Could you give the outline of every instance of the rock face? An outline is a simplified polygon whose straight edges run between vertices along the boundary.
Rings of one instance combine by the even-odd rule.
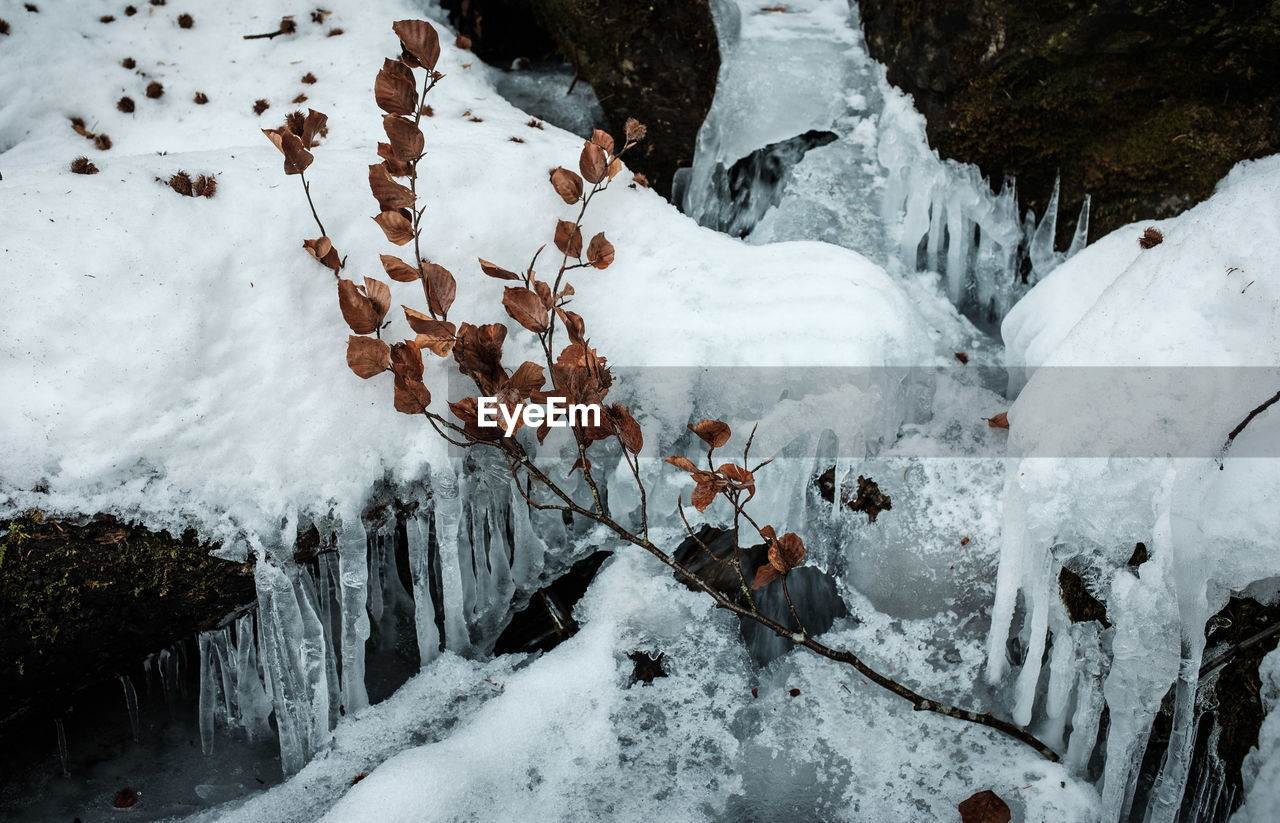
[[[977,164],[997,185],[1004,175],[1016,175],[1021,202],[1042,211],[1057,173],[1062,171],[1063,215],[1074,215],[1085,192],[1093,194],[1092,238],[1135,220],[1169,216],[1210,195],[1214,185],[1237,161],[1280,152],[1280,2],[1199,3],[1175,0],[1132,3],[1125,0],[1019,2],[1008,0],[860,0],[861,13],[871,54],[888,66],[888,80],[911,94],[927,119],[930,143],[944,156]],[[1071,227],[1059,221],[1060,243],[1067,241]]]
[[[472,40],[473,50],[485,61],[507,68],[517,58],[536,59],[545,55],[549,44],[590,83],[616,137],[621,135],[626,118],[633,117],[648,126],[648,137],[628,157],[628,167],[645,174],[654,188],[669,197],[674,171],[692,163],[696,136],[713,100],[720,62],[719,49],[708,0],[515,0],[442,0],[459,32]]]
[[[0,708],[0,736],[11,722],[33,708],[57,709],[81,687],[138,663],[145,656],[216,623],[239,606],[256,600],[251,569],[212,557],[190,531],[181,539],[100,517],[84,525],[60,523],[32,514],[13,521],[0,521],[0,693],[6,696]]]

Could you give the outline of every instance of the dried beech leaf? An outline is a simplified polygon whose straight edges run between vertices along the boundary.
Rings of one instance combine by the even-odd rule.
[[[400,282],[412,282],[418,280],[421,276],[419,270],[411,266],[399,258],[391,255],[383,254],[379,256],[386,273],[391,279]]]
[[[673,456],[665,459],[665,462],[670,464],[682,470],[689,472],[693,472],[697,471],[696,467],[688,458],[681,456]]]
[[[454,324],[444,321],[437,320],[407,307],[402,307],[411,328],[418,333],[414,343],[421,349],[428,349],[438,356],[447,356],[454,346],[456,334]]]
[[[326,235],[316,239],[304,241],[303,246],[313,257],[336,273],[341,269],[341,258]]]
[[[353,335],[349,337],[346,359],[349,366],[360,378],[368,379],[386,370],[389,364],[390,348],[384,341],[370,337]]]
[[[415,204],[415,195],[409,188],[393,180],[386,165],[381,163],[368,166],[368,180],[371,192],[378,201],[380,209],[384,212],[392,211],[404,208],[413,208]]]
[[[567,204],[576,204],[583,195],[583,181],[579,175],[561,166],[552,171],[550,178],[552,184],[556,191]]]
[[[541,333],[547,329],[548,321],[548,313],[541,301],[535,293],[527,289],[518,287],[507,287],[504,291],[503,304],[509,315],[525,328],[535,333]]]
[[[387,135],[391,150],[395,158],[404,161],[412,161],[417,159],[422,155],[424,148],[424,137],[421,131],[412,121],[400,116],[387,114],[383,116],[384,129]]]
[[[999,428],[1008,429],[1010,426],[1006,412],[1002,412],[995,415],[987,420],[988,426],[992,428]]]
[[[508,383],[508,389],[521,399],[529,398],[535,392],[539,391],[545,383],[545,377],[543,367],[530,361],[525,361],[510,377]]]
[[[441,53],[438,34],[432,25],[424,21],[416,20],[401,20],[393,23],[392,29],[400,39],[403,49],[411,55],[422,65],[428,69],[434,69]]]
[[[590,460],[584,456],[580,456],[574,463],[568,473],[570,477],[577,469],[583,469],[585,473],[591,470],[592,465]]]
[[[412,380],[421,381],[423,374],[424,368],[420,350],[413,341],[404,341],[391,345],[390,350],[390,366],[397,376]]]
[[[806,557],[806,550],[802,540],[796,533],[787,533],[780,538],[770,542],[768,553],[769,564],[775,568],[779,573],[785,574],[793,568],[800,565]]]
[[[355,333],[361,335],[375,333],[381,321],[381,317],[370,298],[363,293],[352,280],[339,279],[338,284],[339,305],[345,321]]]
[[[699,512],[703,512],[709,507],[716,497],[718,490],[711,480],[700,480],[696,485],[691,496],[691,503]]]
[[[519,275],[487,261],[483,259],[478,259],[484,275],[498,279],[512,281],[521,279]]]
[[[778,571],[771,564],[765,563],[758,567],[751,589],[758,590],[762,588],[777,579],[780,575]]]
[[[560,251],[575,259],[580,259],[582,250],[582,235],[580,229],[575,223],[564,220],[559,220],[555,229],[554,243]]]
[[[615,405],[613,409],[617,424],[618,434],[624,448],[634,454],[639,454],[643,447],[643,433],[638,423],[631,414],[627,406]]]
[[[397,374],[394,381],[394,408],[401,413],[410,414],[420,414],[424,412],[431,399],[430,392],[420,380],[416,380]]]
[[[605,237],[604,232],[596,234],[590,241],[587,251],[587,261],[597,269],[605,269],[614,261],[614,247]]]
[[[411,220],[401,211],[384,211],[377,216],[373,218],[383,230],[385,235],[389,241],[397,245],[404,245],[413,240],[414,234]]]
[[[315,140],[317,136],[322,134],[326,128],[327,116],[310,108],[302,126],[301,140],[305,148],[311,148],[316,145]]]
[[[705,419],[695,424],[688,424],[687,428],[692,431],[712,448],[718,448],[722,446],[730,439],[731,431],[728,425],[720,421]]]
[[[585,142],[580,156],[579,165],[582,177],[592,184],[600,183],[605,179],[608,165],[608,159],[604,150],[592,142]]]
[[[647,127],[634,118],[628,118],[625,123],[624,130],[625,136],[628,143],[634,143],[643,139],[647,133]]]
[[[388,285],[376,279],[365,277],[364,281],[365,293],[373,305],[377,313],[377,321],[380,325],[389,309],[391,304],[391,293]]]
[[[614,153],[614,140],[608,133],[598,129],[594,129],[590,141],[610,155]]]
[[[564,325],[572,343],[585,343],[585,336],[584,322],[580,315],[570,311],[558,307],[556,311]]]
[[[429,310],[443,319],[447,317],[448,311],[456,298],[456,281],[453,275],[445,268],[437,264],[423,262],[422,267],[423,279]]]
[[[958,809],[961,819],[961,823],[1009,823],[1012,817],[1010,808],[1002,798],[990,789],[974,794],[959,804]]]
[[[411,172],[411,168],[409,163],[398,158],[389,143],[379,142],[377,145],[377,155],[382,158],[386,164],[389,172],[394,177],[407,177]]]
[[[608,166],[607,175],[610,180],[614,179],[622,170],[623,166],[620,158],[615,157]]]
[[[301,174],[310,166],[314,159],[313,155],[305,148],[300,137],[287,130],[274,129],[262,131],[284,155],[284,170],[287,175]]]
[[[417,97],[416,82],[411,69],[401,62],[386,59],[376,78],[374,89],[377,105],[384,111],[391,114],[412,115],[417,107]]]

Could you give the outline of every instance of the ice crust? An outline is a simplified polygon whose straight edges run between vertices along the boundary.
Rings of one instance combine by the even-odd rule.
[[[952,301],[979,319],[1000,321],[1023,293],[1087,243],[1089,203],[1087,198],[1078,217],[1075,238],[1066,250],[1054,250],[1054,235],[1059,215],[1057,186],[1043,216],[1019,215],[1015,186],[1010,181],[996,194],[975,167],[940,158],[928,145],[923,117],[915,111],[910,97],[888,84],[883,67],[868,56],[855,3],[844,0],[798,0],[780,14],[749,0],[720,0],[712,4],[723,59],[715,99],[698,137],[695,159],[683,193],[683,210],[706,225],[728,225],[725,216],[741,210],[741,197],[728,192],[726,171],[752,153],[813,130],[832,132],[837,141],[808,151],[779,182],[758,178],[751,198],[774,203],[747,235],[753,244],[795,239],[819,239],[859,251],[892,270],[945,272],[946,292]],[[1030,274],[1022,277],[1022,261],[1029,260]]]
[[[1003,544],[989,646],[987,678],[993,685],[1005,682],[1009,636],[1019,637],[1025,659],[1010,695],[1018,723],[1060,730],[1063,695],[1075,679],[1078,703],[1091,700],[1099,672],[1078,663],[1082,652],[1057,593],[1058,571],[1067,564],[1107,603],[1112,628],[1102,635],[1104,693],[1111,718],[1102,791],[1103,819],[1116,819],[1132,802],[1136,766],[1166,690],[1176,685],[1171,743],[1144,813],[1149,821],[1174,821],[1188,784],[1197,675],[1205,650],[1205,623],[1233,594],[1280,574],[1280,512],[1279,416],[1263,413],[1225,450],[1228,433],[1279,388],[1274,367],[1280,364],[1279,287],[1267,274],[1280,266],[1280,158],[1242,163],[1222,181],[1211,199],[1175,219],[1119,229],[1062,265],[1013,309],[1004,324],[1013,389],[1022,388],[1010,411],[1010,461],[1004,492]],[[1152,558],[1135,570],[1125,564],[1137,541],[1149,546]],[[1143,251],[1137,240],[1147,226],[1158,226],[1164,242]],[[1072,732],[1073,764],[1081,766],[1090,741],[1077,742]],[[1043,692],[1040,660],[1049,646],[1049,692]],[[1088,641],[1088,660],[1098,659],[1098,640]],[[1072,653],[1058,653],[1063,642],[1078,644]]]

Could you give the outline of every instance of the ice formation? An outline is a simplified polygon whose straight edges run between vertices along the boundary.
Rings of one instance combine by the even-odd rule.
[[[1280,416],[1261,414],[1227,447],[1228,433],[1280,387],[1280,331],[1274,319],[1280,291],[1267,274],[1280,266],[1280,159],[1238,165],[1206,203],[1159,225],[1165,241],[1145,251],[1136,242],[1146,224],[1120,229],[1059,268],[1010,313],[1003,327],[1019,397],[1010,410],[1010,461],[1005,488],[1003,545],[988,655],[988,681],[1001,684],[1009,667],[1008,642],[1016,637],[1022,663],[1011,694],[1015,720],[1057,740],[1074,701],[1067,763],[1081,770],[1096,744],[1099,678],[1110,717],[1102,789],[1103,819],[1120,819],[1134,801],[1136,771],[1165,693],[1173,688],[1173,728],[1159,774],[1146,802],[1147,821],[1174,821],[1186,801],[1206,622],[1234,592],[1248,591],[1266,601],[1277,597],[1280,473]],[[1106,605],[1112,627],[1100,635],[1071,624],[1057,590],[1059,572],[1065,565],[1082,575]],[[1137,541],[1149,546],[1152,558],[1134,570],[1125,563]],[[1193,795],[1203,809],[1219,798]]]
[[[734,229],[757,244],[792,239],[819,239],[854,249],[888,267],[944,273],[949,299],[979,319],[999,321],[1026,290],[1086,245],[1090,202],[1086,198],[1076,222],[1075,237],[1066,252],[1053,249],[1058,213],[1057,186],[1041,219],[1019,215],[1015,185],[1009,180],[997,195],[973,166],[942,159],[928,145],[923,121],[908,97],[888,84],[883,67],[868,56],[855,3],[844,0],[800,0],[779,14],[748,0],[719,0],[713,5],[723,61],[712,108],[699,134],[693,167],[682,182],[683,210],[705,225]],[[788,148],[805,133],[833,136],[798,156]],[[757,172],[755,180],[742,181],[746,158]],[[761,162],[760,153],[771,153],[772,164]],[[1023,277],[1023,260],[1029,260],[1030,273]]]

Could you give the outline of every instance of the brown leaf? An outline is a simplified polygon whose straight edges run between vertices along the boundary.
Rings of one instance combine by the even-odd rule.
[[[1164,238],[1162,232],[1154,227],[1148,227],[1139,238],[1139,243],[1142,249],[1150,249],[1163,242]]]
[[[772,582],[781,576],[777,569],[770,564],[764,563],[757,568],[755,577],[751,586],[752,590],[758,590]]]
[[[313,148],[316,144],[316,137],[324,132],[326,128],[327,116],[310,108],[302,126],[301,140],[305,148]]]
[[[562,167],[559,167],[552,171],[550,176],[551,182],[556,191],[567,204],[576,204],[583,195],[583,181],[579,175]]]
[[[963,365],[967,365],[969,361],[969,355],[965,352],[955,352],[954,356],[957,361]]]
[[[570,477],[577,469],[584,469],[584,473],[591,470],[592,465],[589,459],[584,456],[580,456],[574,463],[568,473]]]
[[[581,344],[585,343],[584,331],[584,322],[580,315],[562,308],[557,308],[556,311],[561,320],[564,324],[570,339],[573,343]]]
[[[344,319],[355,334],[373,334],[380,325],[381,316],[371,299],[359,289],[353,281],[346,279],[338,279],[339,304]]]
[[[541,333],[546,330],[548,322],[548,313],[541,301],[535,293],[527,289],[519,287],[507,287],[504,291],[503,304],[509,315],[525,328],[535,333]]]
[[[754,474],[743,467],[727,463],[721,465],[717,471],[730,483],[731,487],[747,491],[749,499],[754,496],[755,490]]]
[[[370,300],[377,313],[377,321],[380,325],[389,309],[391,304],[391,296],[389,287],[385,283],[365,276],[364,281],[365,293]]]
[[[543,367],[530,361],[525,361],[508,380],[507,388],[517,399],[527,399],[535,392],[539,391],[545,383],[545,379]]]
[[[411,171],[410,165],[405,161],[398,158],[389,143],[379,142],[377,145],[377,155],[382,158],[386,164],[389,172],[394,177],[405,177],[409,175]]]
[[[992,428],[999,428],[1008,429],[1010,426],[1007,415],[1007,412],[1001,412],[988,419],[987,418],[988,426]]]
[[[447,318],[448,311],[454,302],[456,295],[456,281],[453,275],[445,268],[437,264],[424,262],[422,265],[423,279],[429,310],[443,319]]]
[[[598,129],[594,129],[590,141],[610,155],[614,153],[614,140],[608,133]]]
[[[554,306],[555,301],[551,291],[551,286],[545,282],[539,280],[533,282],[533,288],[544,306],[549,312]]]
[[[405,161],[415,161],[422,155],[424,148],[424,136],[418,127],[411,121],[399,116],[387,114],[383,117],[384,129],[387,135],[392,152],[397,159]]]
[[[381,211],[388,212],[405,208],[413,208],[416,202],[414,193],[407,187],[393,180],[386,165],[382,163],[369,165],[368,178],[369,186],[374,197],[378,200]]]
[[[438,356],[447,356],[454,346],[456,331],[454,325],[446,321],[440,321],[404,306],[403,309],[410,327],[418,333],[414,343],[421,349],[428,349]]]
[[[718,448],[724,445],[731,437],[731,431],[728,425],[720,421],[705,419],[695,424],[687,424],[687,428],[692,431],[712,448]]]
[[[761,534],[766,540],[771,542],[776,540],[776,533],[774,527],[771,525],[765,525],[760,531]]]
[[[424,412],[431,399],[430,392],[420,380],[416,380],[397,374],[394,381],[394,408],[401,413],[410,414],[420,414]]]
[[[680,469],[691,473],[697,471],[696,466],[689,460],[682,456],[673,456],[665,459],[665,462],[670,464]]]
[[[393,23],[392,29],[400,39],[403,49],[414,57],[417,61],[428,69],[434,69],[441,53],[438,35],[434,27],[425,21],[415,20],[401,20]]]
[[[379,256],[386,273],[391,279],[400,282],[412,282],[418,280],[421,276],[419,270],[411,266],[399,258],[391,255],[380,254]]]
[[[700,512],[705,511],[714,500],[719,490],[712,481],[708,479],[704,479],[698,481],[691,496],[691,503]]]
[[[842,500],[851,510],[865,512],[868,516],[868,522],[875,522],[880,512],[892,510],[891,498],[882,492],[875,481],[860,475],[857,479],[857,493],[853,500],[844,500],[845,493],[842,489]]]
[[[390,365],[395,374],[410,380],[421,381],[424,371],[424,367],[420,350],[413,341],[406,341],[393,344],[390,348]]]
[[[605,269],[614,261],[614,247],[605,237],[604,232],[596,234],[590,241],[587,251],[587,261],[597,269]]]
[[[630,412],[629,407],[615,404],[612,408],[616,419],[618,434],[624,448],[634,454],[638,454],[643,449],[643,433],[639,425]]]
[[[609,179],[612,180],[620,173],[623,167],[622,162],[620,158],[615,157],[610,163],[608,167],[607,174]]]
[[[479,327],[463,322],[458,328],[457,339],[453,353],[459,369],[463,374],[476,380],[487,394],[506,377],[501,365],[502,349],[507,330],[504,324],[489,324]]]
[[[554,241],[557,248],[570,257],[580,260],[582,248],[582,233],[575,223],[564,220],[559,220],[556,227]]]
[[[519,275],[487,261],[483,259],[479,259],[480,265],[484,274],[488,276],[496,279],[512,281],[522,279]]]
[[[1008,823],[1011,819],[1011,810],[1002,798],[989,789],[974,794],[959,804],[958,808],[961,816],[961,823]]]
[[[373,218],[378,224],[389,241],[397,245],[405,245],[414,239],[414,233],[411,218],[402,210],[395,211],[384,211],[377,216]]]
[[[417,108],[417,98],[416,83],[411,69],[402,62],[385,59],[383,67],[379,71],[375,81],[374,91],[377,104],[383,111],[393,114],[412,115]]]
[[[346,359],[349,366],[360,378],[368,379],[386,370],[389,364],[390,349],[384,341],[370,337],[353,335],[349,337]]]
[[[806,552],[802,539],[794,533],[788,533],[770,543],[768,551],[769,564],[782,574],[786,574],[791,569],[801,564],[805,558]]]
[[[303,246],[313,257],[336,273],[341,269],[341,258],[326,235],[316,239],[304,241]]]
[[[592,142],[585,142],[580,155],[579,165],[582,176],[590,183],[595,184],[602,182],[606,176],[608,164],[608,159],[604,149]]]
[[[284,155],[284,170],[287,175],[302,174],[310,165],[314,159],[313,155],[304,148],[301,138],[289,131],[280,129],[261,130]]]

